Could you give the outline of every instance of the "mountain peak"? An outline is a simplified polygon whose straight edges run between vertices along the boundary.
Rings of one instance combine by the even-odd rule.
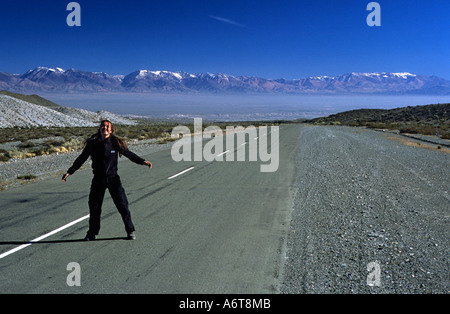
[[[65,71],[65,70],[59,67],[54,68],[42,67],[38,67],[35,69],[27,71],[30,72],[37,72],[44,71],[49,72],[64,73]]]
[[[372,72],[374,73],[356,73],[359,74],[368,76],[387,77],[398,77],[403,78],[414,77],[418,76],[416,74],[412,74],[408,72],[380,72],[382,73],[376,72]]]

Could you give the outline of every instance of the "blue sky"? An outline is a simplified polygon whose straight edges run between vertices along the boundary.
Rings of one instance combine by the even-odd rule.
[[[381,7],[381,27],[369,27],[366,22],[368,0],[305,1],[297,0],[187,0],[105,1],[77,0],[81,7],[81,27],[70,27],[66,24],[68,0],[11,1],[0,0],[0,72],[23,73],[38,66],[73,68],[89,71],[102,71],[111,74],[126,74],[139,69],[181,71],[192,73],[222,73],[255,76],[274,79],[281,78],[292,79],[320,75],[336,75],[353,72],[408,72],[450,78],[450,0],[389,0],[377,1]]]

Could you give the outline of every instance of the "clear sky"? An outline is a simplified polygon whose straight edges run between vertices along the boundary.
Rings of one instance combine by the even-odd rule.
[[[88,71],[100,71],[112,74],[127,74],[138,69],[180,71],[191,73],[220,73],[255,76],[274,79],[281,78],[292,79],[320,75],[336,75],[354,72],[409,72],[417,74],[434,75],[450,79],[450,0],[380,0],[381,14],[381,26],[369,27],[366,22],[369,12],[365,9],[370,0],[237,0],[148,0],[142,1],[126,0],[78,0],[81,7],[81,27],[69,27],[66,22],[68,0],[48,0],[22,1],[0,0],[0,72],[23,73],[38,66],[72,68]]]

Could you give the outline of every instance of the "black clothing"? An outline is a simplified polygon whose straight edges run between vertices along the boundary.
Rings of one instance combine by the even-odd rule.
[[[132,161],[143,166],[145,160],[143,159],[127,149],[121,149],[115,137],[108,137],[104,142],[101,138],[88,140],[81,154],[74,162],[67,172],[71,175],[82,166],[85,161],[91,156],[92,158],[92,165],[94,176],[110,177],[117,174],[117,169],[118,155],[119,153],[125,156]]]
[[[124,188],[122,187],[120,179],[118,175],[116,175],[109,182],[105,179],[94,176],[92,181],[88,204],[90,209],[89,225],[89,229],[88,233],[92,235],[98,235],[100,228],[100,220],[103,200],[104,198],[105,190],[108,189],[115,205],[120,214],[125,225],[125,229],[128,234],[136,230],[135,229],[131,219],[131,215],[128,207],[128,203]]]
[[[118,153],[122,154],[135,163],[143,165],[145,160],[135,154],[127,149],[120,148],[116,138],[112,136],[103,141],[100,137],[88,140],[80,156],[74,162],[67,172],[71,175],[82,166],[85,161],[91,156],[92,160],[92,167],[94,175],[91,186],[88,205],[90,210],[89,229],[88,234],[97,235],[100,228],[100,219],[103,200],[106,189],[108,189],[125,225],[125,229],[128,234],[135,231],[130,212],[128,208],[128,203],[124,188],[123,188],[119,177],[117,173]]]

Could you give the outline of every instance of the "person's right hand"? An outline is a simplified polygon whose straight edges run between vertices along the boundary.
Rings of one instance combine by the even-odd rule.
[[[69,173],[67,173],[63,175],[62,180],[64,182],[66,182],[66,180],[69,175]]]

